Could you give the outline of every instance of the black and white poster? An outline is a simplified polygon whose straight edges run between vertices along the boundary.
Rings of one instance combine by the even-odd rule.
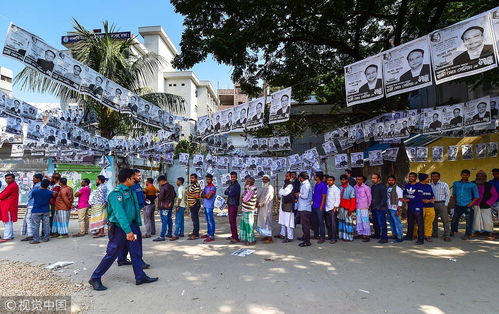
[[[301,158],[299,154],[294,154],[290,156],[288,156],[289,170],[292,171],[299,171],[302,167],[302,162]]]
[[[257,138],[251,138],[247,141],[249,141],[249,146],[248,148],[249,152],[258,152],[259,150],[259,139]]]
[[[211,117],[213,124],[213,134],[220,134],[222,129],[222,113],[223,112],[219,111],[212,114]]]
[[[19,27],[13,24],[10,24],[2,53],[6,56],[22,61],[23,61],[29,48],[30,43],[36,40],[39,40],[39,38]]]
[[[141,98],[139,98],[138,110],[135,119],[145,124],[149,124],[149,119],[150,117],[152,104],[147,101],[146,101]]]
[[[372,118],[372,119],[367,120],[362,123],[363,127],[364,139],[365,142],[374,141],[376,132],[376,122],[377,124],[376,118]]]
[[[412,110],[407,110],[407,115],[409,119],[409,127],[411,132],[416,133],[420,131],[422,127],[422,122],[421,115],[418,110],[419,109],[410,109]]]
[[[417,147],[416,153],[417,151],[417,156],[416,161],[419,162],[427,162],[428,160],[428,147]]]
[[[246,160],[246,168],[250,170],[256,170],[258,157],[248,157]]]
[[[54,61],[55,66],[52,75],[52,79],[76,91],[79,91],[82,81],[82,73],[84,65],[72,58],[66,53],[61,51],[62,52],[57,52],[57,55]]]
[[[244,159],[243,157],[232,157],[232,169],[235,170],[240,170],[244,169],[245,166]]]
[[[425,36],[383,52],[383,76],[386,96],[388,97],[432,85],[432,81],[429,46],[427,36]]]
[[[447,160],[450,161],[455,161],[457,160],[458,150],[459,146],[454,146],[448,146],[447,151]]]
[[[38,141],[43,137],[42,128],[43,130],[43,125],[41,121],[29,120],[28,119],[27,127],[26,138]]]
[[[198,118],[198,122],[197,127],[198,135],[202,138],[206,138],[210,133],[211,135],[211,118],[210,120],[209,116],[206,115]]]
[[[224,134],[229,133],[232,127],[233,117],[233,108],[229,108],[221,111],[220,110],[221,118],[221,127],[219,132],[220,134]]]
[[[271,167],[271,170],[275,172],[281,172],[285,171],[287,166],[287,162],[286,157],[279,157],[274,160]]]
[[[139,101],[140,97],[134,93],[130,91],[128,91],[126,106],[122,106],[120,110],[121,113],[129,114],[133,116],[135,118],[137,115],[139,108]]]
[[[399,147],[395,147],[393,148],[389,148],[384,151],[383,152],[383,160],[388,161],[395,162],[397,159],[398,154],[399,150]]]
[[[87,66],[84,66],[81,76],[82,76],[82,81],[80,89],[81,93],[85,94],[99,101],[100,101],[103,95],[105,86],[106,86],[108,80],[99,73],[92,69]]]
[[[346,154],[337,154],[335,157],[335,168],[338,169],[345,169],[349,168],[348,157],[348,155]]]
[[[10,116],[10,115],[6,117],[6,123],[5,132],[8,133],[16,135],[22,135],[23,133],[23,123],[21,118],[20,117]]]
[[[248,107],[248,113],[246,125],[246,129],[257,129],[263,126],[264,122],[265,97],[261,97],[256,99],[249,102]]]
[[[497,59],[495,53],[495,44],[493,39],[492,30],[488,15],[485,13],[443,29],[437,30],[429,34],[432,62],[436,85],[441,83],[479,73],[489,70],[497,66]]]
[[[487,144],[487,157],[492,158],[493,158],[497,157],[498,153],[498,143],[496,142],[490,142],[488,143]]]
[[[473,144],[463,144],[465,145],[461,145],[462,159],[465,160],[472,160],[474,156],[473,151]]]
[[[102,99],[102,104],[116,111],[120,111],[122,107],[126,106],[128,100],[127,97],[128,90],[110,80],[108,80],[105,87],[104,92]]]
[[[193,165],[196,169],[197,168],[201,169],[203,166],[204,159],[204,155],[200,154],[195,154],[193,157]]]
[[[421,114],[423,121],[423,132],[428,134],[437,133],[441,132],[442,128],[442,112],[441,108],[431,109],[433,108],[426,108],[424,109],[423,109]]]
[[[223,186],[224,187],[228,187],[230,184],[231,177],[230,173],[226,173],[221,175],[220,174],[220,179]]]
[[[443,146],[433,146],[432,149],[432,161],[435,162],[443,162],[444,160],[444,155]]]
[[[358,152],[356,153],[352,153],[350,154],[351,162],[351,164],[350,162],[352,168],[360,168],[364,167],[364,156],[363,152]]]
[[[368,152],[369,164],[371,166],[376,166],[383,165],[383,161],[382,150],[373,150]]]
[[[375,124],[375,130],[374,139],[377,141],[381,141],[384,139],[385,135],[385,122],[379,122]]]
[[[29,48],[24,59],[24,63],[35,70],[50,77],[54,71],[55,64],[54,61],[58,53],[57,49],[56,49],[49,45],[39,38],[35,36],[31,36],[30,41]]]
[[[404,117],[406,118],[403,118],[396,120],[397,131],[396,138],[406,138],[410,136],[411,132],[410,123],[410,118],[408,117]]]
[[[233,114],[232,127],[231,131],[235,132],[239,132],[244,131],[245,127],[246,127],[247,119],[248,103],[244,103],[242,104],[234,107],[233,110]]]
[[[280,144],[280,138],[278,137],[273,137],[269,138],[269,151],[280,151],[282,148]]]
[[[229,157],[225,156],[218,156],[216,166],[217,169],[224,170],[224,169],[227,170],[229,166]]]
[[[187,153],[180,153],[179,156],[179,164],[182,165],[186,166],[189,162],[189,154]]]
[[[261,158],[262,162],[262,165],[265,170],[269,170],[271,169],[272,161],[273,163],[273,158],[271,157],[263,157]]]
[[[327,141],[322,144],[323,149],[325,153],[325,155],[330,156],[335,155],[337,152],[336,145],[335,147],[334,141],[330,140],[332,141]]]
[[[289,87],[278,91],[271,94],[271,101],[269,119],[269,124],[278,123],[288,121],[290,116],[291,98],[291,91],[292,93],[291,87]]]
[[[269,147],[269,139],[267,138],[260,138],[258,141],[259,148],[257,149],[262,152],[268,151]]]
[[[351,125],[348,129],[348,137],[351,142],[356,143],[360,143],[364,141],[364,131],[362,127],[362,123],[355,123],[357,124]]]
[[[170,152],[168,153],[167,153],[163,155],[163,159],[167,165],[168,164],[173,165],[174,161],[174,152]]]
[[[417,148],[415,147],[406,147],[406,153],[408,158],[410,162],[416,162],[417,160]]]
[[[151,104],[151,106],[149,118],[148,123],[149,121],[149,125],[159,128],[163,127],[163,118],[165,113],[160,107],[153,104]],[[175,127],[174,130],[175,132]]]
[[[291,150],[290,136],[284,136],[284,137],[280,137],[279,143],[281,147],[281,150]]]
[[[475,145],[477,159],[482,159],[487,157],[487,144],[485,143],[480,143]]]
[[[382,61],[381,53],[347,66],[344,68],[345,78],[345,86],[347,102],[347,106],[350,106],[375,100],[380,99],[384,96]]]
[[[443,106],[441,111],[442,113],[442,131],[448,131],[463,128],[464,117],[463,103],[453,105]]]
[[[22,111],[21,101],[15,98],[7,97],[6,100],[4,113],[8,115],[9,116],[17,117],[21,118]]]
[[[41,121],[40,117],[38,114],[38,109],[35,107],[23,101],[22,104],[21,115],[25,123],[31,120],[37,120]]]
[[[496,53],[497,51],[496,57],[499,61],[499,8],[496,8],[490,12],[490,18],[492,26],[493,31],[495,36],[496,46]]]
[[[385,122],[385,134],[384,139],[389,139],[400,138],[400,134],[401,124],[399,124],[397,120],[393,120]]]
[[[491,97],[490,100],[490,104],[492,121],[495,122],[495,126],[496,128],[499,127],[499,116],[498,112],[499,108],[499,96],[495,96],[497,97]]]
[[[464,123],[466,127],[475,126],[489,124],[491,121],[490,98],[489,96],[484,97],[468,101],[464,105]]]

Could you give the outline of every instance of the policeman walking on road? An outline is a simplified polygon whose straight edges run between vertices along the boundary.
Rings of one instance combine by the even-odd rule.
[[[120,252],[125,245],[129,251],[137,285],[158,281],[157,277],[148,277],[143,270],[142,251],[139,241],[136,240],[142,237],[140,229],[141,221],[140,211],[136,195],[130,188],[135,184],[133,177],[135,172],[131,169],[122,169],[118,175],[118,181],[121,183],[109,194],[107,211],[109,224],[109,240],[105,256],[95,270],[89,281],[90,285],[96,290],[104,290],[108,289],[101,283],[101,278],[114,262]]]

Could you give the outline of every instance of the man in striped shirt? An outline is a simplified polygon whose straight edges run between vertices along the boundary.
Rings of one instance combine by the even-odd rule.
[[[451,197],[450,190],[448,184],[440,180],[440,172],[431,172],[431,182],[430,184],[434,194],[435,200],[434,209],[435,207],[435,217],[433,223],[433,231],[432,237],[438,238],[438,216],[442,221],[444,229],[444,241],[450,241],[450,221],[448,211],[448,205]]]
[[[193,232],[189,235],[188,240],[199,239],[199,219],[200,199],[201,189],[198,183],[198,175],[194,173],[190,175],[190,184],[187,191],[187,200],[188,206],[190,210],[191,218],[193,225]]]

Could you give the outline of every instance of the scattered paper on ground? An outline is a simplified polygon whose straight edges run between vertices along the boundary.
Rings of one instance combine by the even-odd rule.
[[[232,253],[233,254],[231,255],[244,257],[251,254],[255,252],[255,250],[247,249],[239,249]]]
[[[47,266],[46,268],[52,270],[56,270],[63,267],[73,264],[75,262],[69,261],[61,261],[57,262]]]

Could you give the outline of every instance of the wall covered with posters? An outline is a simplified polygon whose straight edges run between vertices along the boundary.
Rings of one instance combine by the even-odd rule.
[[[409,162],[409,171],[418,173],[421,172],[430,173],[434,171],[440,172],[442,180],[450,184],[460,179],[460,171],[464,169],[469,169],[472,173],[471,179],[474,180],[476,172],[483,169],[487,174],[489,180],[492,179],[491,172],[492,168],[499,168],[499,157],[487,158],[477,158],[477,154],[475,150],[474,158],[470,160],[463,160],[462,153],[459,153],[456,161],[447,161],[447,151],[444,149],[445,161],[441,162],[432,162],[430,158],[428,162]],[[448,147],[446,146],[473,144],[474,148],[478,144],[499,141],[499,136],[498,132],[493,134],[477,137],[455,138],[442,138],[435,141],[428,145],[429,151],[432,151],[432,147],[438,146]]]

